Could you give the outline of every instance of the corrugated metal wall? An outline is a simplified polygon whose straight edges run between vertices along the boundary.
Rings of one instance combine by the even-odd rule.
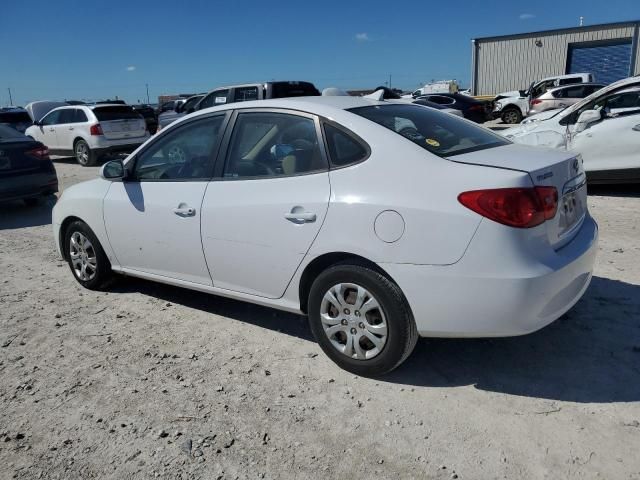
[[[632,40],[635,25],[612,27],[583,27],[579,31],[539,33],[513,38],[477,39],[476,78],[474,83],[475,93],[481,95],[489,95],[507,91],[527,88],[531,82],[545,77],[564,74],[567,66],[568,45],[572,43],[622,39]],[[640,74],[640,47],[636,52],[636,74]],[[541,40],[541,47],[535,44]]]

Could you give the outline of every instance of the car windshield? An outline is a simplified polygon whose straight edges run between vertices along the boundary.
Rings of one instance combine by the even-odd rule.
[[[383,105],[353,108],[349,111],[381,125],[395,132],[430,152],[443,157],[447,157],[505,145],[511,143],[498,135],[449,114],[415,105],[399,105]]]
[[[0,123],[31,123],[31,119],[27,112],[0,112]]]
[[[140,114],[135,111],[131,106],[107,106],[94,108],[93,111],[96,117],[100,121],[107,121],[129,119],[139,119],[141,118]]]

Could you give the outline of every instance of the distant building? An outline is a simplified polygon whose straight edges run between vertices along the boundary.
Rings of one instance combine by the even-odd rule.
[[[640,74],[640,50],[638,46],[640,21],[625,22],[604,24],[492,37],[479,38],[472,40],[472,93],[476,95],[493,94],[501,92],[528,88],[530,83],[545,77],[569,73],[593,73],[597,82],[609,83],[626,77]]]

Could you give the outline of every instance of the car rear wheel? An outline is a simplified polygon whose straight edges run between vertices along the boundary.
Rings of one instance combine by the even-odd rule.
[[[329,268],[319,275],[312,285],[309,296],[308,313],[311,330],[322,349],[341,368],[360,375],[373,376],[385,374],[398,366],[408,357],[415,347],[418,337],[416,326],[410,308],[399,287],[384,275],[365,265],[341,264]]]
[[[513,108],[505,110],[502,114],[502,122],[509,124],[519,124],[522,120],[523,116],[519,109]]]
[[[66,230],[64,239],[65,256],[75,278],[80,284],[86,288],[94,290],[98,290],[105,287],[111,279],[113,274],[110,263],[96,236],[84,222],[80,221],[74,221]]]
[[[92,166],[96,165],[97,161],[97,155],[90,148],[86,141],[79,139],[81,140],[77,140],[74,146],[74,150],[75,156],[78,162],[83,166]]]

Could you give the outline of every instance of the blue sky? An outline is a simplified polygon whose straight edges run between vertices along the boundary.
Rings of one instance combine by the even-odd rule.
[[[394,87],[410,89],[433,79],[457,79],[466,87],[470,82],[471,38],[575,26],[581,14],[589,24],[640,19],[640,0],[609,0],[605,3],[582,0],[493,1],[415,2],[326,0],[321,2],[273,0],[216,1],[194,0],[171,1],[107,0],[103,2],[39,0],[3,2],[0,35],[0,105],[8,104],[8,86],[12,91],[15,105],[38,99],[97,99],[118,96],[131,102],[146,101],[145,83],[149,85],[149,94],[153,103],[159,94],[206,91],[223,84],[281,79],[310,80],[320,87],[365,88],[382,84],[390,78]]]

